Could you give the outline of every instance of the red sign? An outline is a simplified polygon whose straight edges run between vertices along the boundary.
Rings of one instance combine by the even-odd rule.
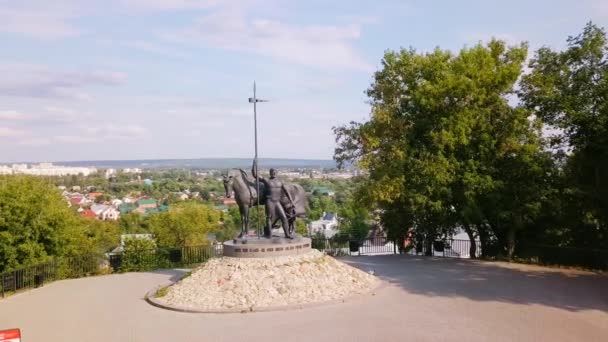
[[[20,330],[18,329],[11,329],[7,330],[4,330],[0,331],[0,342],[20,342],[21,340]]]

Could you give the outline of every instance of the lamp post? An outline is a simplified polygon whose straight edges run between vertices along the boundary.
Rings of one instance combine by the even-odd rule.
[[[248,99],[249,103],[253,103],[254,109],[254,130],[255,150],[255,154],[254,158],[255,162],[256,186],[257,194],[257,204],[256,208],[257,214],[257,233],[259,239],[260,237],[260,226],[259,217],[260,219],[259,210],[260,205],[259,201],[260,195],[259,183],[258,160],[258,151],[257,128],[257,102],[268,102],[268,100],[264,100],[256,98],[256,84],[254,80],[253,89],[253,96]],[[271,229],[271,227],[268,228]]]

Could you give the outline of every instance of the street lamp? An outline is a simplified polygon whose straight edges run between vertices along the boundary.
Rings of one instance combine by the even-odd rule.
[[[256,84],[254,80],[253,89],[253,97],[250,97],[248,100],[249,103],[253,103],[254,107],[254,128],[255,150],[255,154],[254,158],[255,162],[256,186],[257,194],[257,205],[256,209],[257,213],[257,233],[259,239],[260,237],[260,224],[259,220],[260,216],[259,211],[260,204],[259,202],[260,194],[259,183],[258,160],[258,151],[257,128],[257,102],[268,102],[268,100],[264,100],[256,98]],[[273,229],[270,226],[269,229]]]

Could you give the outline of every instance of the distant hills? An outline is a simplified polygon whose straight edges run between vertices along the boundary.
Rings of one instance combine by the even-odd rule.
[[[114,168],[118,169],[127,168],[186,168],[209,169],[216,169],[239,168],[247,169],[251,168],[252,162],[252,158],[201,158],[197,159],[160,159],[138,160],[107,160],[85,161],[57,161],[52,163],[57,165],[76,166],[88,166],[100,168]],[[291,159],[268,158],[259,158],[259,168],[335,168],[336,164],[334,160]]]

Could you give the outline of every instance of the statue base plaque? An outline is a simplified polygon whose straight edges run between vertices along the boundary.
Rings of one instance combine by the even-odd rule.
[[[279,256],[284,256],[304,254],[311,250],[311,239],[295,234],[293,239],[288,239],[282,236],[274,236],[270,238],[259,238],[238,239],[224,242],[223,247],[223,257],[251,258],[265,258]]]

